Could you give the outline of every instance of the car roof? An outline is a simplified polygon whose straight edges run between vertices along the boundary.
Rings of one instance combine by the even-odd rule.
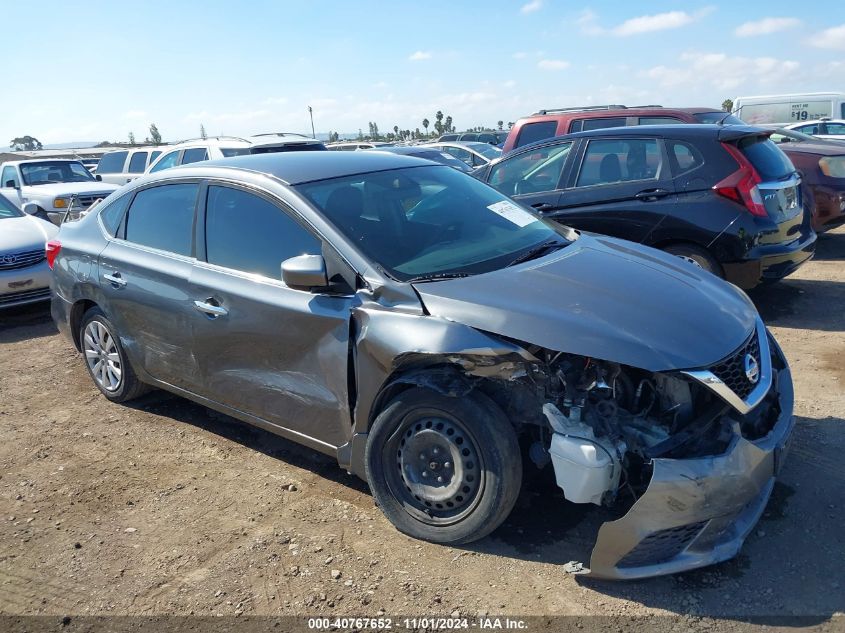
[[[258,154],[228,158],[204,162],[200,165],[196,163],[187,164],[184,168],[215,167],[223,167],[260,172],[274,177],[290,185],[363,173],[409,167],[432,166],[432,162],[423,159],[399,155],[393,152],[369,150],[358,152],[289,152]],[[160,173],[173,172],[184,167],[180,166]]]
[[[661,138],[667,136],[676,137],[680,135],[689,138],[713,136],[716,132],[730,130],[741,136],[749,134],[770,134],[772,130],[765,130],[756,126],[746,125],[690,124],[670,124],[666,125],[652,125],[624,126],[579,132],[540,140],[518,148],[521,152],[524,148],[540,146],[549,143],[580,138],[623,137],[652,136]]]
[[[20,160],[10,161],[6,161],[2,164],[11,165],[15,165],[36,163],[47,162],[74,162],[78,163],[82,161],[77,158],[69,159],[71,158],[53,158],[45,157],[43,158],[37,158]]]
[[[707,107],[666,107],[655,105],[654,106],[612,107],[589,107],[581,108],[540,110],[520,119],[525,120],[540,118],[553,119],[566,118],[605,118],[611,116],[655,116],[682,113],[691,115],[712,112],[720,112],[719,108]]]

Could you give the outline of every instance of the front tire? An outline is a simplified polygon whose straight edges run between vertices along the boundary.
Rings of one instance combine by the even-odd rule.
[[[117,335],[115,327],[105,316],[99,308],[92,308],[85,313],[81,322],[79,338],[87,370],[95,385],[109,400],[119,403],[126,402],[141,396],[150,389],[139,381],[129,361]]]
[[[681,258],[690,263],[719,277],[724,278],[724,274],[720,265],[707,250],[691,244],[676,244],[665,247],[663,251]]]
[[[369,434],[365,455],[367,478],[375,500],[389,520],[402,532],[419,539],[446,544],[461,544],[481,539],[501,524],[511,512],[520,491],[522,476],[521,454],[513,427],[499,407],[483,394],[475,392],[460,398],[444,396],[429,389],[415,387],[401,393],[389,403],[376,419]]]

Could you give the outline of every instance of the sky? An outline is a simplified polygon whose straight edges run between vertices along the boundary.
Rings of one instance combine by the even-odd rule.
[[[383,134],[397,127],[414,130],[441,109],[459,130],[511,121],[542,108],[616,103],[719,107],[724,99],[744,95],[845,90],[845,13],[840,0],[819,0],[809,9],[793,0],[713,2],[657,1],[646,3],[575,0],[350,1],[332,0],[232,0],[42,1],[2,3],[0,50],[7,59],[0,80],[0,142],[31,134],[45,144],[80,141],[143,139],[154,122],[166,142],[199,136],[201,123],[209,134],[246,135],[271,131],[311,132],[308,107],[312,107],[316,132],[366,133],[372,120]]]

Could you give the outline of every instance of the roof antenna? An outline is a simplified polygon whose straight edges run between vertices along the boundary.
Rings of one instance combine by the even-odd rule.
[[[732,111],[728,111],[717,123],[718,126],[723,126],[726,119],[732,115]]]

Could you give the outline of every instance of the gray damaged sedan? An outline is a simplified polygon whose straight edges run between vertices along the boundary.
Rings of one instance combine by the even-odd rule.
[[[408,157],[370,152],[324,152],[240,157],[177,168],[132,181],[80,221],[64,225],[49,249],[53,275],[52,315],[82,353],[94,383],[110,401],[125,402],[157,386],[333,456],[342,467],[365,479],[385,516],[403,533],[435,542],[460,545],[486,536],[510,514],[519,493],[524,469],[550,468],[566,499],[574,503],[616,506],[624,516],[602,524],[588,569],[599,578],[636,578],[697,568],[733,557],[767,504],[794,423],[791,373],[781,350],[742,291],[677,258],[627,242],[549,225],[490,187],[451,168]]]

